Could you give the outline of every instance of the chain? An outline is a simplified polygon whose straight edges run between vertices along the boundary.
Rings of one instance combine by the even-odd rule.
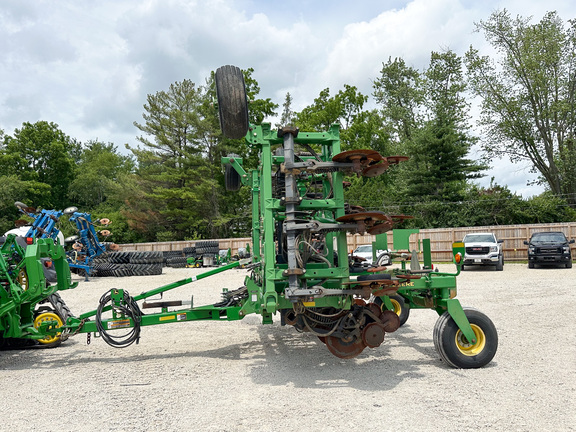
[[[85,318],[81,320],[79,325],[77,329],[71,335],[69,329],[66,329],[62,332],[60,337],[61,341],[66,341],[69,337],[77,335],[81,330],[85,323],[89,319]]]

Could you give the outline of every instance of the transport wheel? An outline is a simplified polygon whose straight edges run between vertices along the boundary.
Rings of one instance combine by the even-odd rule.
[[[448,312],[445,312],[437,321],[434,330],[434,344],[442,360],[453,367],[466,369],[483,367],[492,360],[497,350],[498,344],[498,337],[496,329],[491,320],[484,313],[472,308],[464,308],[465,315],[468,319],[475,334],[476,339],[476,343],[470,343],[464,336]]]
[[[404,298],[398,294],[394,294],[389,296],[391,302],[394,307],[393,312],[397,314],[399,318],[401,326],[408,320],[410,312],[410,306],[406,303]],[[383,301],[381,297],[376,297],[375,302],[381,309],[383,311],[387,310]]]
[[[237,191],[241,188],[242,184],[241,182],[241,178],[237,171],[235,170],[231,164],[225,164],[225,186],[227,191]],[[227,157],[239,157],[238,155],[232,154]]]
[[[56,313],[52,312],[43,312],[36,317],[34,321],[34,326],[36,329],[39,328],[42,323],[48,321],[56,321],[57,323],[56,327],[61,327],[63,324],[62,318],[59,317]],[[37,340],[39,343],[45,346],[54,347],[60,345],[61,341],[60,337],[60,333],[55,334],[57,335],[51,336],[49,335],[42,339]]]
[[[249,126],[247,97],[243,75],[241,69],[235,66],[227,65],[217,69],[215,73],[215,80],[220,123],[223,134],[227,137],[233,139],[238,139],[242,138],[246,135]]]

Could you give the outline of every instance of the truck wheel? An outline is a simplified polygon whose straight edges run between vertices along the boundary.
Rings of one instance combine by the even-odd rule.
[[[215,80],[220,123],[223,134],[227,137],[233,139],[238,139],[242,138],[246,135],[249,126],[247,97],[243,75],[241,69],[235,66],[227,65],[217,69],[215,73]]]
[[[377,263],[376,261],[377,266],[386,266],[390,265],[392,261],[389,254],[385,253],[382,253],[377,259]]]
[[[499,259],[496,265],[496,271],[503,271],[504,262],[503,257],[504,256],[499,256]]]
[[[398,315],[401,327],[408,319],[410,312],[410,307],[402,296],[397,294],[394,294],[389,296],[389,297],[394,308],[393,311]],[[374,301],[380,308],[382,311],[387,310],[383,301],[381,297],[376,297]]]
[[[535,266],[533,262],[529,262],[528,264],[528,268],[533,269]]]
[[[572,268],[572,262],[571,260],[566,263],[566,268]]]
[[[434,329],[434,341],[435,347],[443,361],[456,368],[461,368],[465,369],[482,367],[489,363],[495,355],[498,345],[498,337],[496,329],[491,320],[484,314],[476,309],[468,308],[464,308],[464,312],[470,323],[475,334],[476,339],[476,343],[470,343],[464,336],[448,312],[446,312],[438,319]]]

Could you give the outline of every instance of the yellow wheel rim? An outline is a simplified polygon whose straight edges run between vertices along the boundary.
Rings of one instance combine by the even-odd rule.
[[[37,316],[34,322],[34,326],[37,330],[43,322],[50,321],[56,321],[57,323],[56,328],[62,327],[63,323],[62,319],[56,314],[51,312],[46,312]],[[61,332],[53,336],[48,335],[44,338],[38,340],[39,343],[44,344],[50,344],[59,340]]]
[[[400,316],[402,309],[402,308],[399,302],[395,299],[393,299],[391,298],[390,300],[393,306],[393,312],[397,314],[396,315]]]
[[[455,341],[457,347],[461,353],[467,356],[475,356],[481,353],[485,347],[486,343],[486,337],[482,329],[478,326],[474,324],[470,324],[475,335],[476,343],[471,343],[464,337],[463,333],[459,329],[455,337]]]

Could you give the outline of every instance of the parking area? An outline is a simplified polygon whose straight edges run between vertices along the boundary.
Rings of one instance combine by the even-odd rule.
[[[191,430],[214,431],[339,431],[343,430],[426,431],[567,431],[575,429],[576,363],[576,270],[563,268],[527,268],[527,264],[506,264],[503,272],[474,267],[458,276],[458,297],[463,305],[474,307],[488,315],[498,328],[499,348],[494,360],[485,369],[457,370],[442,364],[433,346],[432,332],[437,316],[432,310],[413,310],[407,324],[388,336],[378,349],[367,349],[355,359],[345,360],[334,357],[316,337],[279,324],[261,325],[259,316],[249,316],[237,322],[191,322],[142,328],[140,344],[123,349],[112,348],[96,337],[87,346],[86,335],[75,336],[58,348],[0,352],[3,403],[2,430],[94,431]],[[125,288],[132,295],[200,273],[202,269],[165,268],[163,275],[116,278],[95,278],[61,295],[76,315],[96,308],[101,295],[112,287]],[[195,306],[219,301],[221,289],[241,287],[246,271],[235,269],[167,292],[165,299],[194,299]],[[440,264],[441,271],[455,271],[453,264]]]

